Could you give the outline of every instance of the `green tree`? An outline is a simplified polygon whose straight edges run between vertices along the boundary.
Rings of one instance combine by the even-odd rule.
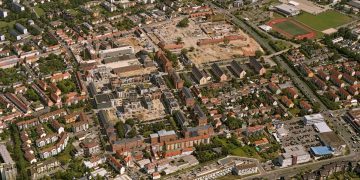
[[[136,136],[137,134],[137,132],[135,128],[132,128],[127,134],[128,139],[129,138],[132,138]]]
[[[186,55],[188,52],[188,50],[184,48],[182,49],[181,50],[181,54]]]
[[[136,122],[135,121],[134,119],[127,119],[125,122],[125,124],[127,124],[131,126],[132,128],[134,126]]]
[[[226,46],[227,45],[231,42],[230,41],[229,39],[225,37],[223,40],[223,42]]]
[[[256,58],[260,58],[263,54],[263,52],[259,50],[256,50],[255,52],[255,56]]]
[[[180,21],[179,22],[177,25],[177,27],[181,27],[182,28],[190,26],[189,25],[189,19],[187,18],[185,18]]]
[[[31,100],[34,101],[38,101],[39,100],[39,96],[38,95],[35,91],[36,90],[30,89],[28,91],[27,89],[25,96]]]
[[[182,42],[182,38],[181,37],[177,37],[176,42],[176,44],[181,44]]]
[[[125,129],[125,125],[122,121],[118,121],[120,122],[116,123],[115,128],[117,131],[117,133],[120,138],[125,138],[125,132],[126,134]]]

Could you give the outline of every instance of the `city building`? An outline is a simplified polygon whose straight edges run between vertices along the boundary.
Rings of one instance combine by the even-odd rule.
[[[244,164],[240,164],[234,167],[233,170],[232,170],[235,175],[242,176],[253,174],[257,173],[258,172],[258,168],[256,164],[257,163],[242,163]]]
[[[6,148],[7,147],[3,144],[0,144],[0,153],[2,161],[0,164],[0,170],[2,179],[6,180],[9,179],[16,179],[17,175],[17,171],[16,164],[12,159],[10,155],[10,154]]]
[[[311,154],[313,155],[315,159],[317,159],[328,156],[332,156],[334,152],[332,148],[328,146],[319,146],[315,147],[311,147],[310,150]]]
[[[292,146],[288,146],[283,148],[285,152],[278,158],[280,166],[283,167],[287,167],[293,165],[304,163],[311,161],[311,157],[310,155],[305,149],[302,145],[294,145]]]

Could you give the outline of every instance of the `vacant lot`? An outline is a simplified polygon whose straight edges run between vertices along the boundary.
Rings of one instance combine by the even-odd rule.
[[[286,21],[273,25],[276,27],[292,35],[293,36],[295,36],[309,33],[308,31],[294,24],[290,21]]]
[[[256,50],[261,50],[260,45],[252,38],[242,31],[233,27],[233,25],[225,22],[219,22],[213,23],[209,22],[203,23],[198,22],[190,18],[189,26],[184,28],[180,28],[175,25],[181,20],[179,19],[173,19],[171,23],[165,23],[159,26],[154,27],[153,33],[148,34],[152,40],[155,44],[160,41],[164,41],[170,44],[175,43],[179,37],[183,43],[183,48],[190,49],[194,49],[188,52],[188,56],[194,64],[199,64],[222,60],[226,60],[231,59],[235,57],[250,56],[254,56]],[[229,44],[225,45],[224,43],[210,44],[199,46],[198,47],[197,42],[201,39],[214,39],[230,35],[243,36],[247,40],[232,40]],[[205,33],[202,27],[207,29],[210,33]]]
[[[335,11],[331,10],[324,12],[317,15],[313,15],[308,13],[302,13],[301,15],[294,17],[295,20],[306,25],[315,30],[320,32],[330,28],[335,28],[348,23],[352,21],[352,18],[350,17]]]

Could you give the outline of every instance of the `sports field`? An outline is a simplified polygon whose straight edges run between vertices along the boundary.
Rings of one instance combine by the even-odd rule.
[[[284,31],[287,33],[291,34],[293,36],[301,35],[309,33],[308,31],[296,25],[290,21],[283,21],[285,22],[281,22],[274,25],[275,27]]]
[[[326,30],[330,28],[335,28],[345,24],[350,23],[353,19],[350,17],[333,10],[328,10],[328,11],[315,15],[304,12],[297,16],[293,17],[293,19],[315,30],[320,32]]]
[[[312,39],[316,37],[316,33],[310,28],[294,20],[286,18],[281,18],[277,19],[274,19],[268,22],[267,25],[271,26],[273,29],[275,31],[290,39],[294,38],[297,39],[303,39],[305,38]]]

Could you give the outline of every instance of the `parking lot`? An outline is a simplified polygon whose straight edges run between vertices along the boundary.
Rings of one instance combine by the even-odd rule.
[[[308,149],[313,146],[319,146],[322,144],[321,143],[316,135],[318,134],[313,127],[314,126],[304,126],[301,120],[297,118],[298,119],[287,121],[284,126],[289,132],[287,136],[283,137],[281,140],[283,146],[287,146],[299,144],[303,145],[304,147]]]

